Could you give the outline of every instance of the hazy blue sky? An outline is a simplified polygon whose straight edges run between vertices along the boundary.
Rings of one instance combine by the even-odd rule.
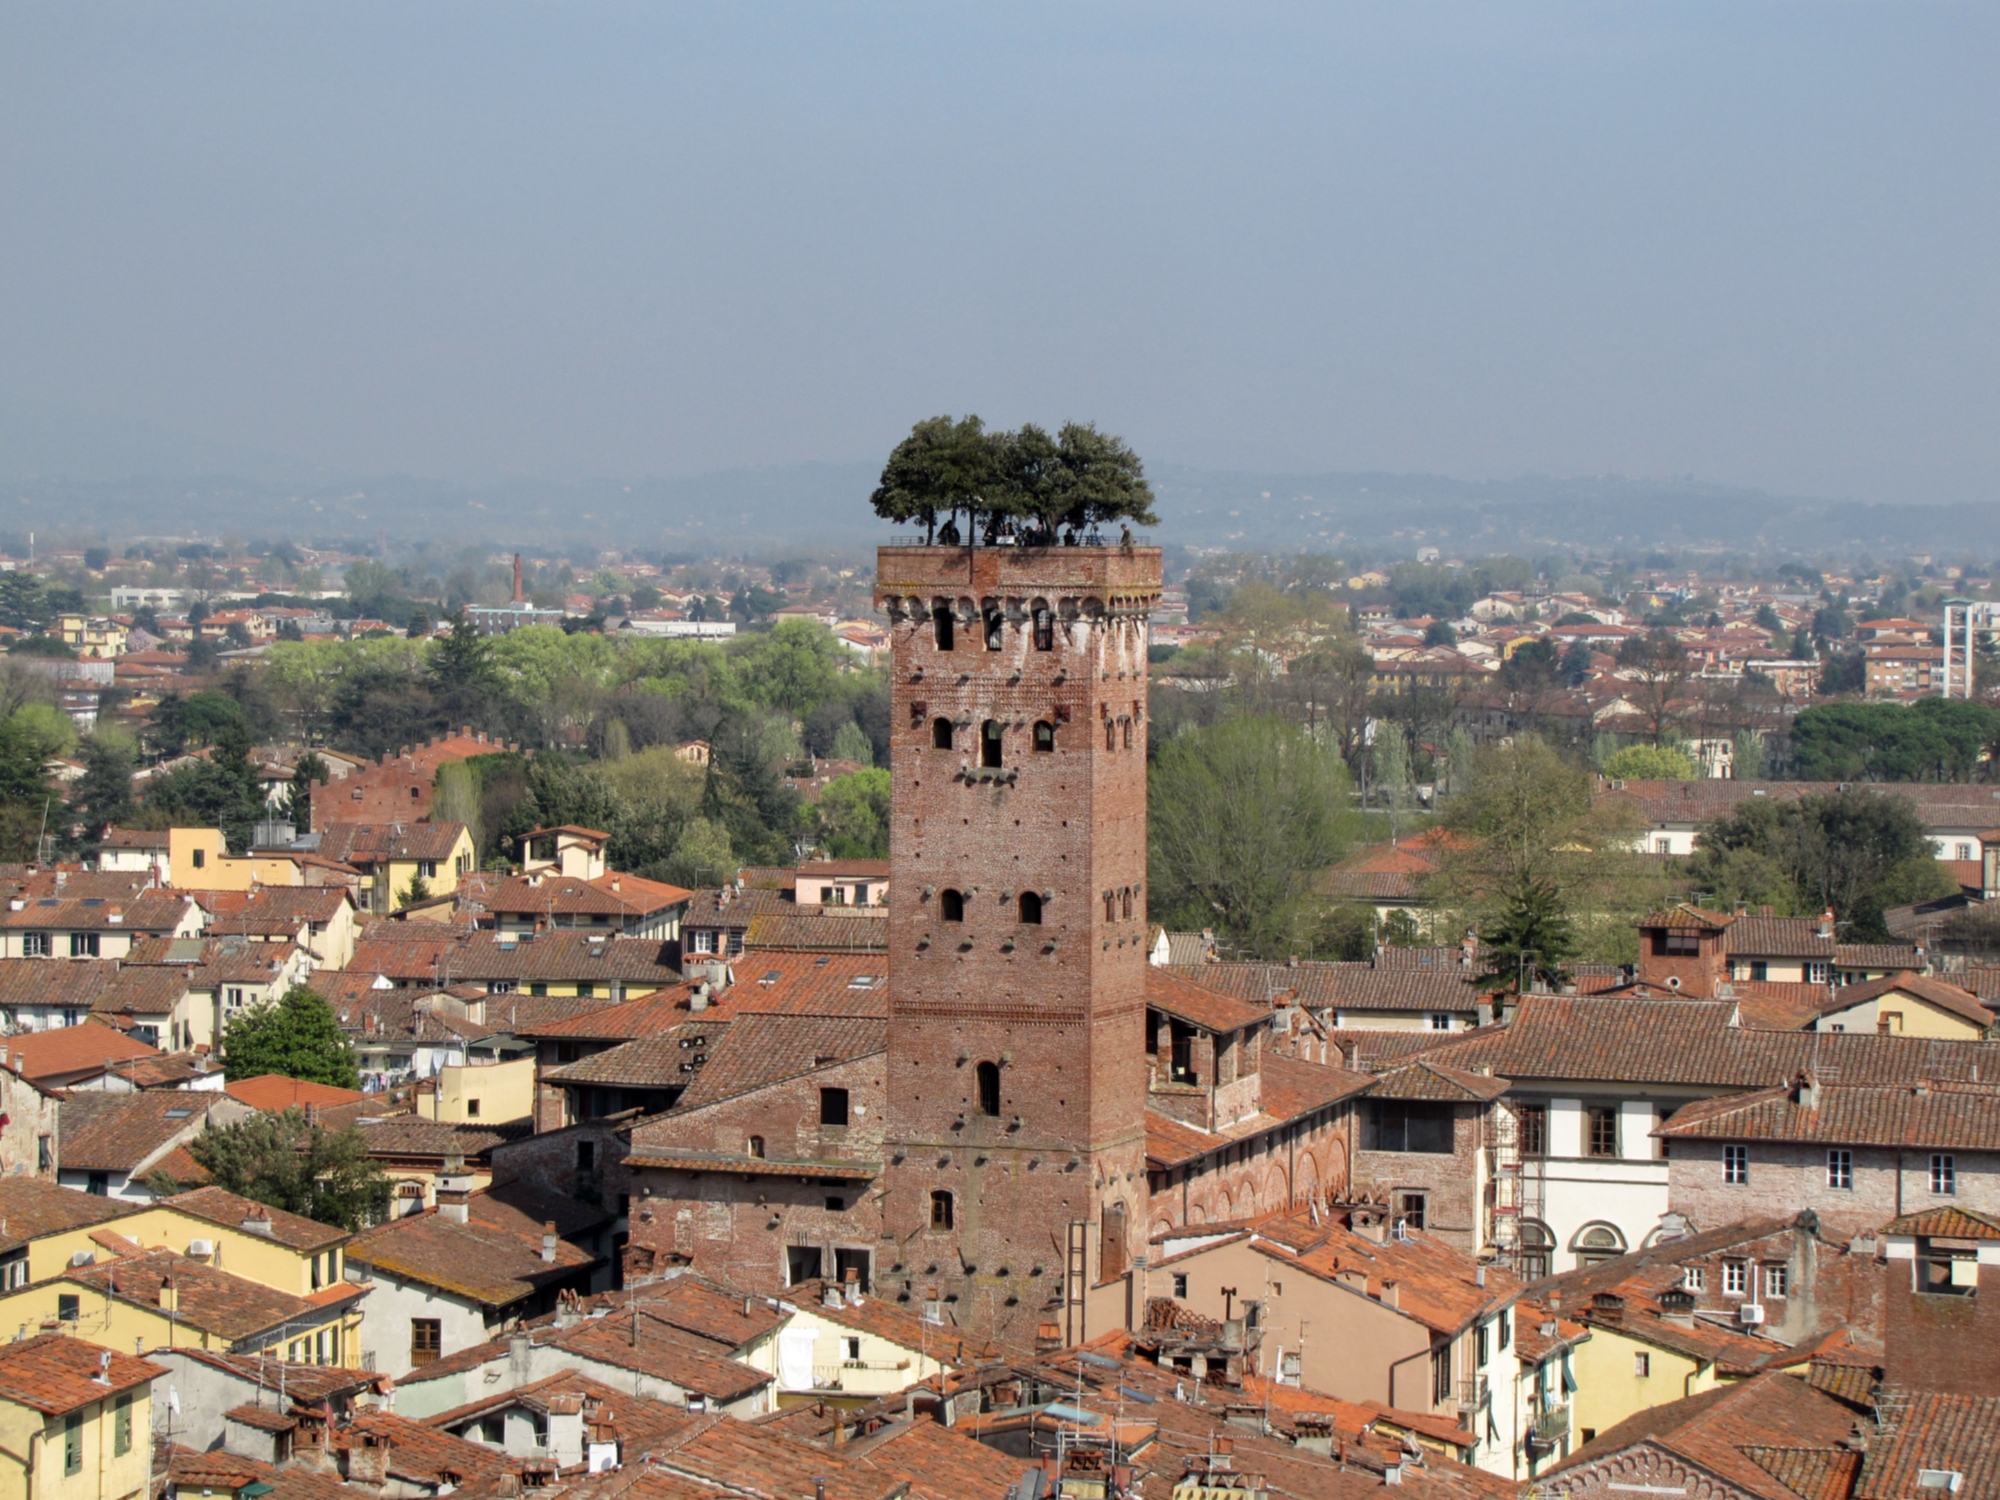
[[[878,455],[919,415],[974,409],[999,423],[1095,416],[1152,457],[1215,466],[1676,475],[1870,499],[2000,497],[2000,6],[1674,0],[1670,3],[1096,4],[565,4],[0,1],[0,396],[42,399],[358,469],[447,475],[637,473]]]

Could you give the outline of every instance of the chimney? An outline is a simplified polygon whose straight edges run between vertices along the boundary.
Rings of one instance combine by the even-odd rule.
[[[850,1306],[858,1306],[862,1303],[858,1269],[849,1267],[844,1274],[844,1290],[846,1303]]]
[[[1379,1294],[1379,1299],[1382,1304],[1393,1309],[1399,1308],[1399,1284],[1397,1280],[1391,1279],[1385,1279],[1380,1283]]]
[[[386,1436],[364,1431],[348,1446],[346,1481],[353,1484],[380,1488],[386,1481],[390,1442]]]
[[[840,1286],[828,1282],[823,1288],[822,1299],[823,1306],[830,1309],[837,1309],[844,1306],[844,1300]]]
[[[554,1221],[546,1221],[543,1227],[541,1250],[541,1259],[546,1265],[555,1263],[558,1238]]]
[[[1834,935],[1834,911],[1829,907],[1821,914],[1816,935],[1822,939],[1831,939]]]
[[[158,1292],[158,1306],[163,1311],[173,1314],[178,1312],[178,1290],[170,1273],[162,1277]]]
[[[440,1217],[459,1223],[467,1223],[469,1218],[468,1200],[473,1186],[472,1177],[466,1170],[462,1151],[454,1151],[447,1154],[443,1167],[434,1180],[437,1211]]]
[[[240,1226],[243,1231],[268,1237],[274,1237],[274,1226],[268,1212],[260,1212],[241,1220]]]

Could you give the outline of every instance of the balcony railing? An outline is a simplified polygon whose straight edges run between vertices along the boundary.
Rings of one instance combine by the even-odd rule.
[[[1555,1445],[1570,1431],[1570,1408],[1568,1404],[1543,1409],[1536,1415],[1533,1430],[1534,1439],[1538,1445]]]
[[[1474,1412],[1486,1406],[1491,1398],[1488,1378],[1482,1375],[1468,1379],[1458,1381],[1458,1397],[1457,1404],[1461,1412]]]

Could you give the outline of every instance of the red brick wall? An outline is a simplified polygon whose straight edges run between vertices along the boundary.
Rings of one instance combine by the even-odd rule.
[[[2000,1396],[2000,1267],[1981,1266],[1977,1295],[1961,1296],[1922,1295],[1915,1293],[1911,1260],[1894,1260],[1884,1266],[1885,1384],[1909,1389],[1979,1396]]]
[[[875,597],[891,616],[893,675],[889,1095],[882,1263],[906,1283],[957,1298],[959,1323],[1023,1348],[1058,1300],[1070,1221],[1098,1224],[1107,1204],[1124,1207],[1124,1244],[1113,1260],[1141,1253],[1148,1222],[1144,1153],[1145,1067],[1142,1032],[1145,952],[1147,615],[1160,594],[1158,550],[883,548]],[[980,1060],[1001,1065],[1000,1117],[978,1115],[975,1076]],[[1053,650],[1036,651],[1029,613],[1039,600],[1057,612]],[[936,648],[931,609],[942,600],[956,613],[954,650]],[[981,767],[981,725],[1001,723],[1003,754],[998,772]],[[1020,924],[1015,905],[1022,890],[1048,893],[1041,926]],[[953,1229],[930,1229],[933,1192],[952,1193]],[[941,891],[966,892],[963,924],[941,920]],[[1000,650],[986,650],[983,608],[1004,610]],[[943,715],[957,724],[953,749],[933,749],[933,721]],[[1031,749],[1037,721],[1057,725],[1052,754]],[[1114,917],[1104,917],[1104,892],[1114,892]]]

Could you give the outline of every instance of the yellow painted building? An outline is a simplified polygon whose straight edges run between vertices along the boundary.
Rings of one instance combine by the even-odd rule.
[[[129,638],[129,628],[112,619],[78,614],[65,614],[58,617],[56,634],[81,657],[92,659],[112,659],[124,654]]]
[[[1973,994],[1941,978],[1906,972],[1885,978],[1839,989],[1830,1003],[1822,1007],[1807,1029],[1822,1031],[1898,1034],[1959,1041],[1983,1040],[1993,1028],[1992,1014]]]
[[[1574,1348],[1572,1359],[1577,1386],[1572,1402],[1571,1429],[1578,1446],[1643,1410],[1711,1390],[1719,1383],[1715,1361],[1593,1322],[1589,1338]]]
[[[178,888],[195,890],[248,891],[257,885],[292,886],[302,884],[300,866],[294,857],[272,854],[230,855],[221,831],[211,828],[174,828],[169,830],[168,883]]]
[[[346,1231],[254,1203],[211,1185],[153,1204],[121,1203],[29,1178],[0,1179],[0,1217],[13,1237],[0,1236],[0,1336],[53,1321],[126,1349],[139,1337],[161,1345],[262,1349],[311,1362],[338,1363],[358,1357],[361,1289],[345,1283],[344,1248],[351,1237]],[[134,1301],[133,1289],[148,1285],[154,1290]],[[162,1294],[162,1280],[177,1284]]]
[[[453,1124],[496,1124],[528,1118],[532,1114],[536,1073],[535,1059],[531,1056],[500,1063],[443,1065],[435,1078],[435,1093],[418,1101],[420,1112],[434,1121]]]
[[[150,1468],[150,1390],[153,1379],[168,1372],[160,1365],[58,1332],[0,1344],[0,1471],[0,1500],[40,1500],[44,1497],[76,1497],[81,1500],[137,1500],[145,1494]]]

